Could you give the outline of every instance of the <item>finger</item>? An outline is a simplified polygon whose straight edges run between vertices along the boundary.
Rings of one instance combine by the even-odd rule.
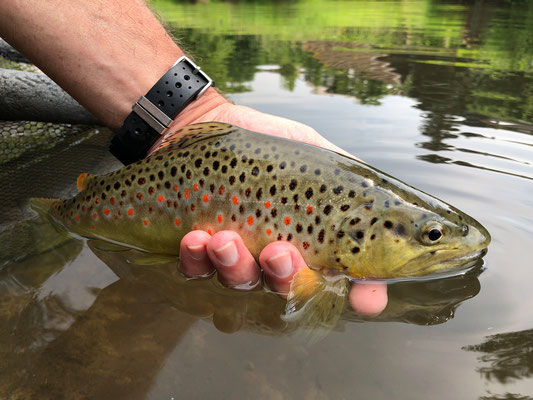
[[[271,243],[264,248],[260,255],[259,260],[260,264],[264,271],[266,281],[271,289],[281,294],[288,294],[290,287],[290,283],[295,273],[302,268],[308,268],[300,253],[296,247],[289,243],[280,241]]]
[[[211,275],[214,271],[214,267],[209,259],[207,252],[207,245],[211,237],[207,232],[199,230],[189,232],[182,238],[180,245],[180,262],[178,268],[183,274],[189,277],[202,277]]]
[[[210,240],[207,246],[208,256],[218,273],[219,282],[229,287],[243,289],[249,289],[255,286],[259,282],[260,276],[260,269],[249,251],[244,244],[241,237],[236,233],[232,231],[222,231],[215,234]]]
[[[380,282],[372,282],[370,283],[356,283],[352,285],[349,295],[349,302],[353,310],[360,315],[369,316],[374,316],[378,315],[386,308],[388,300],[387,291],[387,284]]]

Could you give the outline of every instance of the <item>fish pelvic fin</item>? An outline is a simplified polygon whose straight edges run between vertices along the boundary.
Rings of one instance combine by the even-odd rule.
[[[81,192],[86,189],[91,180],[95,177],[94,176],[88,173],[82,173],[78,176],[77,181],[77,188],[79,192]]]
[[[295,275],[292,280],[284,315],[282,319],[287,322],[295,322],[302,330],[302,335],[308,344],[316,343],[329,334],[335,327],[345,306],[349,285],[348,279],[344,276],[326,277],[318,271],[302,268]]]

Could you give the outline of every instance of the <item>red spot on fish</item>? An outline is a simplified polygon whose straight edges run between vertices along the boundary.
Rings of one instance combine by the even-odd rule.
[[[143,222],[146,227],[149,223],[149,221],[145,219]]]
[[[266,201],[264,204],[265,208],[268,208],[266,209],[270,208],[271,204],[271,203],[270,201]]]
[[[237,196],[233,196],[232,199],[233,204],[237,205],[239,202],[239,200]]]
[[[138,192],[140,193],[137,193],[136,197],[140,200],[144,199],[143,198],[143,197],[142,193]]]
[[[254,223],[254,218],[251,216],[250,215],[247,219],[247,221],[248,225],[252,226]]]
[[[163,195],[159,195],[157,199],[160,203],[164,201],[164,197]]]
[[[218,215],[217,216],[217,220],[219,224],[221,224],[223,219],[222,215],[220,214]]]
[[[206,204],[209,200],[209,196],[208,194],[204,194],[202,200],[203,198],[203,200]]]
[[[99,204],[100,203],[100,199],[98,197],[95,202],[97,203],[95,204]]]
[[[127,211],[127,212],[129,216],[133,216],[134,212],[133,208],[129,208]]]
[[[106,208],[106,209],[103,210],[103,211],[105,215],[109,215],[110,214],[110,210]]]
[[[198,190],[198,184],[195,183],[193,186],[193,189],[196,193]]]
[[[312,215],[313,211],[313,206],[309,205],[307,207],[307,215]]]
[[[284,224],[287,225],[287,226],[291,224],[291,218],[289,217],[285,217],[284,220]]]
[[[178,187],[179,186],[175,185],[174,184],[173,189],[175,192],[178,192]]]
[[[98,218],[98,214],[96,213],[93,214],[93,219],[97,220],[96,219]]]
[[[76,221],[80,221],[80,217],[77,215],[76,214],[75,219]]]
[[[270,229],[266,229],[266,233],[269,237],[272,233],[272,230]]]
[[[176,218],[175,221],[176,226],[180,226],[181,225],[181,221],[180,218]]]
[[[188,199],[190,195],[189,193],[189,189],[187,187],[184,192],[185,198]]]
[[[310,246],[309,242],[305,241],[303,243],[303,248],[307,250]]]
[[[225,186],[223,185],[221,185],[219,189],[219,194],[222,195],[224,194],[225,190]]]
[[[95,229],[95,225],[94,224],[90,226],[92,227],[90,228]]]
[[[207,231],[209,235],[212,235],[212,231],[210,227]]]
[[[193,228],[193,230],[197,230],[198,229],[197,225],[194,225]]]
[[[110,201],[111,205],[114,205],[115,203],[115,198],[113,197],[109,199],[111,200]]]

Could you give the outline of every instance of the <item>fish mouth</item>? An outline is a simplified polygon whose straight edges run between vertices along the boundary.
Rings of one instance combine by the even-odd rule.
[[[442,250],[438,250],[421,255],[398,268],[398,272],[403,271],[401,279],[418,279],[416,278],[426,279],[430,274],[432,278],[436,275],[454,275],[470,269],[480,259],[488,252],[487,248],[473,251],[469,253],[448,257],[448,253],[453,252],[458,249]],[[434,262],[429,262],[434,255],[438,257]]]

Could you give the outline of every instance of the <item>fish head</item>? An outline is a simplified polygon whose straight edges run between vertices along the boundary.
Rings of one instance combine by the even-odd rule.
[[[353,212],[352,216],[346,217],[340,222],[336,240],[337,258],[348,275],[358,278],[389,279],[411,278],[456,271],[470,267],[475,260],[484,255],[490,240],[490,236],[486,229],[474,219],[447,204],[426,195],[415,202],[402,200],[393,194],[381,189],[375,189],[380,193],[375,193],[370,202],[360,204]]]

